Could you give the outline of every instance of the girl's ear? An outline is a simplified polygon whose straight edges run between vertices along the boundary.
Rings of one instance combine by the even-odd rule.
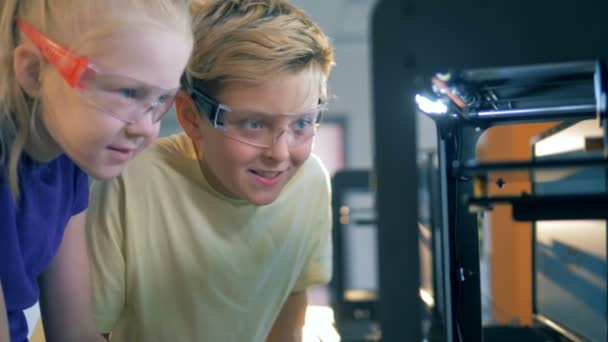
[[[41,68],[42,58],[38,51],[34,48],[25,44],[18,45],[13,52],[13,64],[16,80],[24,91],[31,97],[36,97],[40,95],[41,87]]]
[[[197,141],[202,139],[201,127],[202,123],[201,118],[191,97],[183,91],[179,91],[176,97],[176,115],[179,123],[186,133],[192,140]]]

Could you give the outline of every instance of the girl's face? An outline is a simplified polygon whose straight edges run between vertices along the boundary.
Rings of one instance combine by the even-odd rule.
[[[155,122],[148,113],[134,123],[128,123],[117,118],[94,104],[84,95],[68,85],[54,67],[48,66],[42,72],[42,121],[51,139],[48,143],[55,144],[92,177],[100,179],[108,179],[119,174],[127,161],[146,147],[158,136],[161,122]],[[150,85],[150,89],[160,87],[170,89],[179,87],[179,79],[191,52],[191,43],[188,38],[177,32],[171,32],[151,27],[147,27],[108,35],[96,40],[92,48],[88,49],[86,55],[93,64],[103,67],[103,72],[126,77],[137,81],[133,85],[123,84],[118,86],[117,93],[126,98],[132,97],[135,92],[147,93],[148,89],[140,89],[143,84]],[[111,88],[116,85],[103,85]]]

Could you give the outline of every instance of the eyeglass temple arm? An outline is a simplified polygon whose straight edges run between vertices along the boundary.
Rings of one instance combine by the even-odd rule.
[[[219,115],[220,106],[218,102],[203,92],[199,91],[189,84],[186,89],[193,99],[201,114],[206,115],[211,122],[212,122],[214,126],[217,126],[218,124],[217,120]],[[197,101],[198,97],[201,101]]]
[[[63,47],[45,36],[20,17],[17,21],[17,26],[21,32],[25,34],[39,50],[46,59],[55,66],[71,87],[76,87],[81,79],[84,73],[89,68],[89,62],[87,58],[78,55]]]

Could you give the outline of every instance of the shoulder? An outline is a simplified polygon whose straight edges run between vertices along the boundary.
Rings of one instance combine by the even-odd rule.
[[[161,138],[157,139],[144,153],[145,154],[172,155],[177,154],[188,155],[193,152],[192,143],[189,137],[184,133],[178,133]]]
[[[39,162],[35,161],[25,154],[23,154],[20,159],[18,166],[19,180],[21,191],[27,192],[27,189],[42,187],[47,191],[52,188],[61,193],[67,194],[73,191],[80,191],[85,190],[88,186],[88,175],[74,162],[70,159],[67,155],[63,154],[48,162]]]
[[[88,178],[87,174],[74,162],[66,155],[62,155],[54,161],[56,165],[55,170],[58,176],[61,175],[66,175],[71,178],[78,179],[84,178]]]
[[[296,173],[284,190],[282,195],[284,199],[291,198],[298,201],[308,196],[315,199],[329,198],[331,195],[331,190],[330,177],[328,171],[318,156],[312,154]],[[318,201],[317,204],[323,201]]]
[[[304,163],[298,171],[294,178],[294,182],[296,182],[310,185],[315,184],[326,187],[329,187],[330,181],[330,176],[328,171],[323,163],[317,155],[311,154],[309,158]]]
[[[93,182],[91,201],[95,203],[101,198],[120,198],[124,200],[134,198],[137,205],[151,204],[147,200],[151,201],[155,198],[186,188],[192,183],[198,169],[198,163],[191,155],[193,150],[190,139],[184,134],[178,134],[158,139],[149,147],[130,161],[120,175],[108,181]]]
[[[192,149],[191,142],[187,135],[183,133],[168,136],[155,140],[149,147],[138,155],[130,164],[136,165],[139,163],[145,163],[151,160],[166,160],[177,155],[186,156],[190,154]]]
[[[68,194],[72,194],[72,210],[71,214],[74,215],[82,212],[88,207],[89,191],[89,178],[87,174],[66,155],[62,155],[54,161],[57,164],[52,168],[55,174],[54,177],[58,179],[57,184],[63,193],[58,196],[68,196]],[[45,182],[44,178],[42,181]]]
[[[163,175],[174,173],[181,173],[190,167],[189,161],[193,152],[190,139],[184,134],[176,134],[166,137],[157,139],[153,144],[128,163],[120,177],[126,180],[136,182],[151,178],[160,177]],[[146,177],[142,177],[145,173]]]

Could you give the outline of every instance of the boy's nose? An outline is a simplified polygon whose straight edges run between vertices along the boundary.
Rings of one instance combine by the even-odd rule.
[[[286,160],[289,156],[289,148],[292,140],[288,131],[289,130],[285,130],[278,134],[273,143],[273,145],[265,149],[264,154],[268,157],[277,160]]]

